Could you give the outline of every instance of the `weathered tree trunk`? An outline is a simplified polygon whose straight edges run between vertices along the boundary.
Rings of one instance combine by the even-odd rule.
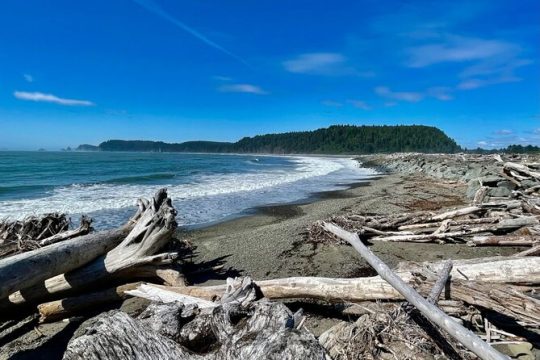
[[[427,301],[433,304],[437,304],[438,300],[448,281],[451,271],[453,267],[453,262],[450,260],[445,263],[443,268],[439,274],[437,280],[427,298]]]
[[[116,230],[100,232],[83,236],[10,257],[0,260],[0,299],[3,299],[15,291],[36,285],[53,276],[70,271],[90,262],[119,244],[128,233],[128,229],[122,228]]]
[[[350,278],[345,279],[317,277],[295,277],[257,281],[256,283],[265,297],[271,299],[308,298],[339,302],[345,301],[356,302],[364,301],[402,299],[401,295],[389,284],[379,276],[372,277]],[[450,274],[451,280],[463,280],[490,283],[528,285],[540,285],[540,257],[529,257],[525,260],[514,257],[491,257],[465,260],[455,260]],[[162,287],[163,289],[181,294],[212,300],[220,296],[226,289],[227,285],[216,285],[212,286]],[[398,265],[396,272],[404,281],[413,281],[415,273],[422,273],[426,267],[436,273],[441,273],[446,262],[422,263],[403,262]]]
[[[140,201],[142,213],[128,223],[129,225],[117,231],[119,237],[124,238],[116,247],[106,246],[110,251],[90,262],[86,261],[77,268],[70,267],[70,271],[53,277],[40,275],[40,282],[33,281],[34,286],[23,284],[15,285],[21,290],[11,294],[8,302],[1,305],[5,307],[11,304],[21,304],[27,302],[40,302],[51,297],[57,296],[65,291],[78,289],[100,281],[113,275],[136,267],[150,264],[155,265],[172,263],[176,259],[176,254],[166,254],[152,255],[169,241],[176,227],[175,217],[176,213],[165,190],[160,190],[155,196],[151,204],[147,201]],[[78,241],[83,237],[44,247],[42,251],[74,241]],[[63,253],[65,262],[69,262],[73,255],[67,256]],[[88,251],[88,246],[80,249],[81,252]],[[129,234],[125,235],[125,228],[130,229]],[[53,251],[53,255],[58,257],[57,253]],[[53,273],[59,273],[57,268]],[[49,275],[51,271],[44,271]]]
[[[431,304],[420,295],[397,275],[383,262],[377,257],[362,243],[357,235],[352,233],[347,232],[337,226],[327,223],[324,228],[335,235],[349,242],[376,271],[383,278],[404,296],[406,300],[417,308],[425,317],[438,326],[483,360],[507,360],[508,357],[500,353],[473,333],[453,320],[436,306]]]
[[[527,166],[525,164],[521,164],[509,162],[504,163],[504,170],[506,170],[510,171],[514,170],[521,173],[533,178],[540,179],[540,173],[532,170]]]
[[[221,304],[214,304],[210,310],[200,310],[196,307],[175,302],[167,304],[151,304],[136,320],[120,312],[105,314],[97,323],[86,330],[86,334],[71,340],[64,356],[64,360],[80,360],[84,359],[117,360],[128,358],[141,360],[168,359],[222,360],[239,359],[261,360],[265,359],[282,359],[287,360],[306,359],[325,360],[325,352],[315,337],[302,327],[301,313],[293,314],[285,305],[264,300],[253,302],[255,290],[252,284],[243,281],[239,283],[230,283],[226,293],[222,295]]]

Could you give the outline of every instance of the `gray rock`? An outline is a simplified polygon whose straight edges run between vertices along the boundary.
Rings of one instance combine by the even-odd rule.
[[[512,194],[511,190],[507,189],[509,188],[501,187],[493,187],[495,188],[490,188],[488,191],[488,195],[492,197],[510,197]]]
[[[536,180],[528,179],[526,180],[521,181],[522,186],[525,188],[527,188],[535,186],[540,185],[540,182]]]
[[[514,190],[518,187],[512,182],[507,180],[505,180],[497,183],[497,187],[501,187],[506,188],[510,190]]]
[[[468,187],[466,193],[467,198],[472,199],[473,199],[477,191],[480,187],[480,183],[478,179],[473,179],[468,182]]]

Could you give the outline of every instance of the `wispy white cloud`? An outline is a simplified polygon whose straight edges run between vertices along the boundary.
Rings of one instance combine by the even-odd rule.
[[[512,130],[504,129],[500,129],[502,130],[498,130],[494,132],[497,135],[508,135],[513,134],[513,131]]]
[[[371,108],[367,103],[361,100],[348,100],[347,102],[351,104],[352,106],[365,110],[370,110]]]
[[[389,88],[384,86],[379,86],[374,89],[376,94],[380,96],[385,98],[390,99],[401,101],[412,102],[417,102],[423,99],[424,95],[418,92],[397,92],[393,91]]]
[[[235,59],[248,66],[250,65],[243,59],[225,48],[209,39],[204,35],[194,29],[183,22],[177,19],[168,13],[164,10],[156,3],[152,0],[132,0],[136,3],[153,13],[168,21],[179,28],[211,47]]]
[[[222,92],[237,93],[247,93],[261,95],[266,95],[269,93],[266,91],[258,86],[250,84],[232,84],[228,85],[223,85],[219,87],[218,86],[218,90]]]
[[[508,58],[491,59],[475,64],[465,68],[460,74],[460,78],[466,78],[482,76],[497,75],[511,76],[514,70],[521,67],[534,63],[528,59],[521,59],[512,57]]]
[[[29,101],[40,102],[54,103],[62,105],[71,106],[91,106],[96,105],[92,102],[87,100],[82,100],[63,98],[57,96],[52,94],[48,94],[39,92],[31,92],[15,91],[14,95],[17,99]]]
[[[349,59],[342,54],[329,52],[321,52],[317,53],[310,53],[302,54],[292,59],[284,61],[282,64],[287,71],[292,73],[316,75],[329,76],[351,76],[372,77],[376,74],[370,71],[362,72],[357,70],[349,63]]]
[[[498,56],[517,53],[520,49],[518,46],[504,41],[496,40],[488,40],[476,38],[471,38],[453,35],[447,35],[445,41],[436,43],[412,47],[407,50],[409,57],[408,66],[413,67],[423,67],[435,64],[447,62],[461,62],[488,59]]]
[[[376,94],[392,101],[387,101],[384,105],[387,107],[395,106],[397,103],[397,101],[402,101],[414,103],[430,97],[442,101],[448,101],[453,99],[452,93],[452,89],[448,87],[431,87],[424,91],[418,91],[414,92],[394,91],[388,87],[384,86],[378,86],[373,90]]]
[[[469,90],[497,84],[522,81],[515,73],[516,69],[534,63],[528,59],[521,58],[522,49],[519,45],[505,41],[493,39],[485,39],[459,36],[446,33],[441,33],[437,42],[430,44],[410,47],[406,50],[408,57],[406,65],[413,68],[420,68],[443,63],[464,63],[468,65],[457,75],[461,79],[456,87],[459,90]]]
[[[470,90],[492,85],[504,83],[517,82],[521,81],[521,79],[517,77],[497,77],[499,78],[484,79],[480,79],[476,78],[472,79],[466,79],[460,82],[457,86],[458,89],[463,90]]]
[[[343,103],[337,101],[331,100],[324,100],[320,103],[326,106],[333,107],[342,107],[343,105]]]
[[[28,74],[23,74],[24,79],[28,82],[30,83],[34,81],[34,79],[32,75]]]
[[[452,89],[448,87],[432,87],[427,90],[427,95],[435,98],[442,101],[448,101],[453,99],[452,93]]]

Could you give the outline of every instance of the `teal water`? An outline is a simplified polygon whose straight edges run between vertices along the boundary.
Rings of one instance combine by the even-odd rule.
[[[314,157],[298,157],[165,153],[59,152],[0,152],[0,217],[20,218],[27,215],[58,211],[67,213],[75,218],[81,214],[89,214],[95,219],[97,228],[115,226],[126,220],[133,210],[138,197],[149,197],[159,188],[166,187],[178,210],[180,223],[184,225],[193,225],[213,222],[244,211],[255,206],[296,201],[307,197],[314,192],[343,188],[347,184],[369,177],[374,172],[359,167],[356,161],[346,158]]]

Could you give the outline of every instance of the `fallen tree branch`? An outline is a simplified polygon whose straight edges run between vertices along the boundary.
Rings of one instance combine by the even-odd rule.
[[[81,218],[79,227],[75,229],[71,230],[67,230],[51,236],[42,240],[38,242],[39,246],[43,247],[48,245],[79,236],[88,234],[91,230],[92,219],[87,217],[83,215]]]
[[[427,301],[432,304],[437,304],[438,299],[445,287],[453,267],[453,262],[450,260],[445,263],[443,268],[440,272],[438,277],[428,297],[427,296]]]
[[[326,223],[324,228],[335,235],[349,242],[379,274],[383,278],[391,284],[401,294],[425,316],[432,322],[444,330],[468,349],[484,360],[507,360],[508,357],[500,353],[482,340],[472,332],[457,323],[442,311],[419,295],[415,290],[406,283],[378,258],[362,243],[356,234],[350,233],[332,224]]]

